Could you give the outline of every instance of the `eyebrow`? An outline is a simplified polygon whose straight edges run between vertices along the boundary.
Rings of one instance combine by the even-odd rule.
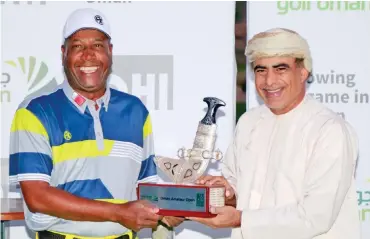
[[[102,42],[106,41],[104,40],[106,39],[96,38],[95,41]]]
[[[287,68],[291,68],[290,67],[288,64],[284,63],[278,63],[278,64],[271,66],[276,69],[277,68],[283,67]],[[254,67],[254,71],[255,71],[259,69],[267,69],[267,67],[262,65],[257,65]]]
[[[99,38],[95,38],[94,41],[97,42],[104,42],[104,39]],[[80,39],[76,38],[78,39],[73,39],[72,43],[73,42],[79,42],[82,40]]]
[[[274,67],[272,68],[280,68],[281,67],[290,68],[289,64],[284,63],[280,63],[272,66]]]

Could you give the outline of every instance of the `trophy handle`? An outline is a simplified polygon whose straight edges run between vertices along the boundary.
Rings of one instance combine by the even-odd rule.
[[[202,157],[205,159],[210,159],[221,160],[223,158],[223,154],[218,148],[217,150],[213,152],[209,152],[208,150],[203,151],[202,153]]]
[[[187,149],[184,147],[178,149],[177,154],[180,160],[164,157],[157,157],[157,163],[162,171],[163,171],[176,183],[192,183],[198,179],[206,170],[211,159],[220,160],[224,157],[220,149],[214,150],[215,141],[217,136],[216,131],[217,130],[216,117],[217,110],[222,106],[227,104],[223,101],[214,97],[206,97],[202,100],[207,103],[208,109],[206,114],[203,119],[199,122],[192,149]]]
[[[208,107],[207,113],[201,121],[201,124],[208,125],[216,124],[216,114],[218,109],[222,106],[226,106],[226,103],[220,99],[219,99],[215,97],[206,97],[202,100],[207,103]]]
[[[179,149],[177,153],[177,155],[180,159],[184,159],[188,160],[191,156],[192,154],[190,149],[185,149],[187,148],[183,147]]]
[[[180,158],[184,158],[185,157],[185,153],[186,149],[183,147],[184,148],[180,148],[177,153],[177,156]]]

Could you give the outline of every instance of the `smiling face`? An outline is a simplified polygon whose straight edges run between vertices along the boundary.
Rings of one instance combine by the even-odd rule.
[[[305,95],[305,82],[310,74],[303,66],[303,61],[290,57],[272,57],[270,58],[265,58],[259,59],[254,62],[255,84],[258,93],[266,105],[275,114],[283,114],[288,112],[297,106],[303,99]]]
[[[104,95],[107,80],[111,71],[112,61],[112,45],[111,45],[108,37],[103,33],[99,31],[91,29],[85,29],[77,32],[70,37],[69,37],[64,46],[62,46],[63,62],[64,69],[69,83],[73,89],[82,95],[90,99],[94,100]]]

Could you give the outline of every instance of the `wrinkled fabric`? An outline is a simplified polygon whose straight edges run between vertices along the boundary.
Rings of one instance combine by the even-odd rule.
[[[287,29],[276,28],[255,35],[248,43],[245,53],[248,59],[251,63],[261,58],[272,57],[293,57],[297,58],[304,59],[304,67],[310,72],[312,72],[312,60],[308,42],[295,32]]]
[[[274,115],[264,104],[247,112],[239,119],[234,138],[226,153],[222,173],[235,189],[237,197],[237,209],[242,211],[241,227],[233,229],[231,239],[360,239],[360,222],[358,217],[357,198],[355,187],[354,172],[358,154],[358,142],[356,134],[350,125],[336,113],[327,108],[309,96],[304,99],[294,110],[282,115]]]

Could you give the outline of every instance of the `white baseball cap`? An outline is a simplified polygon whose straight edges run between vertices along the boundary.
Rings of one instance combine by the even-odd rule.
[[[110,39],[111,37],[110,25],[105,16],[99,11],[95,9],[89,8],[85,8],[81,9],[78,9],[71,13],[68,18],[65,24],[63,31],[63,38],[64,40],[68,38],[73,34],[82,29],[96,29],[106,34]]]

